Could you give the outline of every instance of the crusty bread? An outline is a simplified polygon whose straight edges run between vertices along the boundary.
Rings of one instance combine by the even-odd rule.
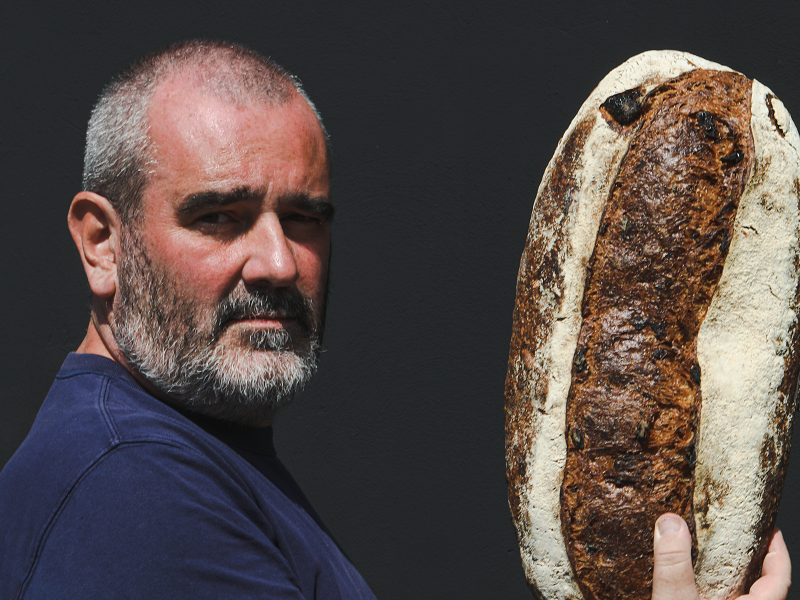
[[[670,510],[683,515],[696,535],[696,574],[702,597],[726,599],[741,594],[758,574],[777,510],[788,454],[798,373],[798,330],[800,137],[783,105],[765,87],[724,67],[684,53],[667,51],[639,54],[611,72],[585,102],[563,137],[539,187],[519,274],[506,392],[507,472],[510,504],[526,574],[534,593],[545,598],[648,598],[653,524],[658,513]],[[658,171],[645,190],[640,170]]]

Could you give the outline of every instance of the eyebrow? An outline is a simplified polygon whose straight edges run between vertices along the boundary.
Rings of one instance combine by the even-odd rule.
[[[245,187],[240,187],[230,191],[205,191],[190,195],[178,206],[177,213],[184,217],[200,212],[218,209],[242,201],[261,201],[265,194],[264,190]],[[304,193],[291,194],[282,201],[286,204],[317,217],[329,223],[333,218],[336,209],[326,197],[317,197]]]
[[[181,216],[186,216],[198,212],[220,208],[242,201],[252,201],[261,199],[264,194],[262,190],[257,190],[247,187],[240,187],[230,191],[207,191],[193,194],[186,198],[177,208],[177,213]]]
[[[326,198],[322,197],[315,197],[301,192],[301,194],[292,195],[285,199],[286,204],[313,215],[326,222],[332,221],[335,212],[335,208],[331,202]]]

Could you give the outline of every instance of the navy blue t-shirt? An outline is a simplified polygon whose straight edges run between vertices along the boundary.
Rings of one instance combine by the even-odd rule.
[[[375,599],[369,588],[329,534],[288,472],[274,454],[271,429],[246,428],[183,415],[147,393],[119,364],[97,355],[69,354],[25,441],[0,474],[0,598],[142,598],[147,600],[185,598]]]

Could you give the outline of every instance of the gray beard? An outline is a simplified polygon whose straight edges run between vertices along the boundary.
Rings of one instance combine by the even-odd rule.
[[[311,301],[295,290],[267,288],[247,290],[241,284],[213,309],[198,306],[193,299],[178,291],[167,274],[154,267],[143,246],[126,227],[121,234],[121,258],[118,267],[118,293],[110,325],[117,344],[128,362],[156,388],[168,396],[174,405],[218,419],[245,424],[270,421],[277,410],[290,402],[316,371],[324,319],[324,305],[317,311]],[[233,319],[267,314],[279,311],[294,319],[293,325],[275,330],[251,330],[235,334],[227,329]]]

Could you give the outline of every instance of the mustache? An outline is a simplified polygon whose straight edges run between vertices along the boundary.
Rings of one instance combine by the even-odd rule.
[[[215,318],[214,337],[218,337],[230,321],[272,315],[293,319],[303,332],[308,334],[318,328],[314,315],[314,309],[312,301],[297,291],[287,288],[247,290],[238,287],[218,305]]]

